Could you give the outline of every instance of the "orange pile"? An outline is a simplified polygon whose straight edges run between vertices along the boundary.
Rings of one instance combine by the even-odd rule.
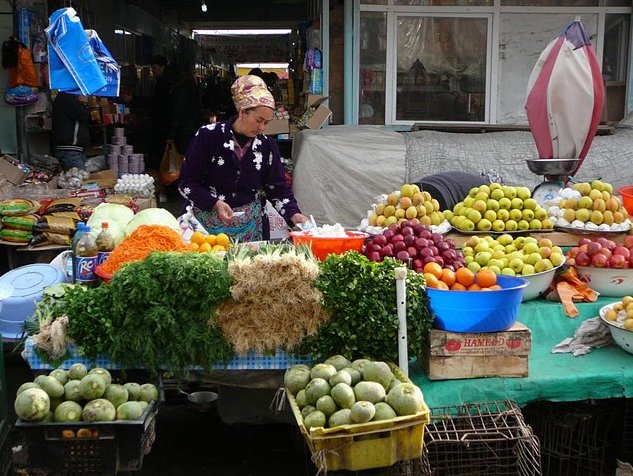
[[[446,268],[442,268],[438,263],[430,262],[425,265],[423,269],[426,285],[430,288],[445,290],[474,291],[489,291],[502,289],[497,283],[497,277],[495,273],[489,269],[484,268],[475,273],[466,267],[458,268],[456,272]]]
[[[217,235],[210,234],[206,235],[199,231],[195,231],[190,238],[191,243],[189,244],[189,248],[191,251],[204,252],[212,251],[219,252],[227,251],[230,246],[230,237],[224,233],[220,233]]]

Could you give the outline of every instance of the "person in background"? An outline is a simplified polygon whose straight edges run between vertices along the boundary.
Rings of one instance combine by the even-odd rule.
[[[195,216],[208,232],[216,234],[222,232],[241,241],[269,240],[270,230],[265,206],[267,198],[290,226],[306,223],[309,219],[301,213],[291,188],[285,181],[284,169],[276,142],[262,133],[266,125],[272,119],[275,102],[264,81],[257,76],[247,75],[236,79],[231,88],[232,95],[238,114],[228,121],[204,126],[197,132],[190,145],[180,172],[179,185],[180,192],[189,203]]]
[[[154,88],[154,96],[150,111],[150,119],[152,123],[152,140],[147,166],[148,170],[158,171],[164,152],[171,121],[171,117],[169,105],[170,101],[170,90],[172,86],[173,80],[172,68],[167,64],[167,58],[162,55],[154,55],[150,61],[150,68],[155,79]]]
[[[203,113],[196,80],[193,74],[189,71],[185,71],[178,75],[174,83],[169,90],[169,100],[170,120],[167,132],[166,142],[174,144],[180,154],[184,155],[186,153],[189,143],[198,129],[205,122],[207,118],[203,118]]]
[[[86,104],[86,97],[74,95],[59,91],[53,102],[52,109],[52,139],[54,147],[54,156],[59,160],[61,167],[65,171],[73,167],[86,170],[85,160],[86,162],[85,147],[89,144],[90,138],[89,130],[90,112]]]

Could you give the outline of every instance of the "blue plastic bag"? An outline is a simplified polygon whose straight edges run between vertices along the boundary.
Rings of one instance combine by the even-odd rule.
[[[107,82],[106,86],[92,93],[97,96],[114,97],[119,97],[121,69],[100,38],[98,34],[95,30],[85,30],[90,44],[94,52],[98,64]]]

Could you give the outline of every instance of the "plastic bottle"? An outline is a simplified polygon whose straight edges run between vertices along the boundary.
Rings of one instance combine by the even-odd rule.
[[[98,284],[97,276],[95,270],[97,264],[98,252],[96,242],[90,231],[90,227],[86,226],[83,234],[78,241],[74,250],[75,274],[75,283],[93,287]]]
[[[115,245],[113,237],[109,230],[109,226],[108,222],[103,222],[101,225],[102,229],[95,239],[98,251],[97,266],[101,264],[108,259],[109,255],[113,250]]]
[[[79,221],[76,226],[76,229],[71,242],[71,257],[68,262],[67,272],[69,276],[72,280],[72,282],[76,282],[75,257],[75,250],[78,242],[85,232],[85,228],[86,226],[85,222]]]

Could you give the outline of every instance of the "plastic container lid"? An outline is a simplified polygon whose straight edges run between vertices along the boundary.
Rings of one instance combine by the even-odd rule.
[[[10,295],[2,300],[2,307],[0,311],[0,331],[4,338],[19,338],[22,332],[21,327],[24,320],[33,314],[35,307],[35,301],[41,300],[44,288],[54,284],[66,282],[66,276],[62,270],[49,264],[31,264],[14,269],[0,277],[0,290],[11,290]],[[2,294],[9,292],[3,291]]]

